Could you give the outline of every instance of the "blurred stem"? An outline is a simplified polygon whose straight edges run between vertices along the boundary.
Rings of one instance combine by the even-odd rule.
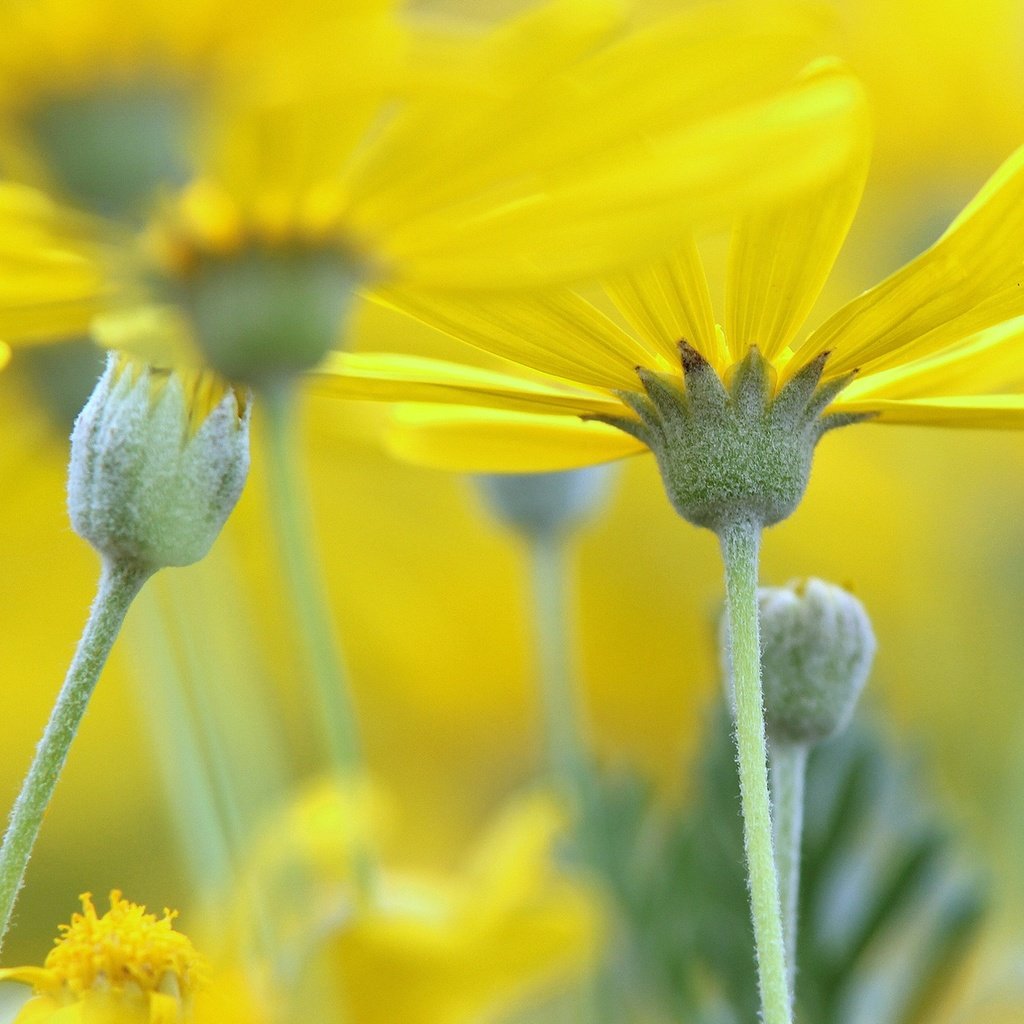
[[[600,869],[604,853],[598,846],[600,832],[596,829],[597,799],[596,783],[588,739],[587,718],[573,666],[567,599],[569,578],[566,534],[559,530],[539,530],[528,534],[531,561],[534,628],[548,762],[557,787],[572,809],[583,851],[591,869]],[[598,969],[597,975],[583,993],[580,1011],[584,1024],[600,1024],[613,1020],[612,980],[606,971]]]
[[[532,575],[535,641],[549,766],[559,788],[577,815],[584,815],[592,806],[594,789],[591,760],[586,739],[585,717],[572,666],[571,648],[568,642],[567,585],[567,556],[565,540],[560,533],[545,531],[529,537]]]
[[[745,846],[763,1018],[764,1024],[791,1024],[792,1020],[777,875],[774,859],[761,676],[757,588],[760,539],[760,528],[751,522],[737,522],[723,529],[719,534],[724,564],[733,682],[736,707],[736,736]]]
[[[43,818],[94,689],[131,603],[153,570],[104,560],[96,597],[70,667],[29,770],[13,808],[0,852],[0,944],[8,930],[13,910]]]
[[[267,462],[270,505],[284,577],[306,661],[313,682],[333,773],[342,780],[359,781],[365,772],[358,725],[322,579],[318,571],[308,511],[309,504],[299,467],[300,447],[296,429],[296,384],[290,379],[265,386],[260,392],[267,414]],[[361,849],[354,854],[355,879],[360,892],[365,893],[371,888],[375,869],[369,850]]]
[[[169,629],[158,596],[159,586],[155,584],[139,600],[126,639],[131,643],[139,703],[150,722],[150,741],[154,747],[177,824],[182,850],[204,909],[213,910],[222,897],[232,873],[232,860],[228,830],[185,698],[185,681],[176,661],[171,638],[180,635],[180,630]]]
[[[778,874],[780,903],[783,917],[783,936],[788,968],[788,979],[791,1001],[795,1001],[799,895],[805,784],[808,749],[807,744],[799,743],[772,742],[770,746],[770,772],[776,864]]]

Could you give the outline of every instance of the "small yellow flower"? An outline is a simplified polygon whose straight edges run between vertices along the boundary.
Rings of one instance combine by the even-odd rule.
[[[851,156],[841,174],[740,219],[734,230],[727,271],[724,327],[716,323],[702,259],[693,238],[685,238],[673,256],[605,284],[610,311],[569,290],[516,301],[487,297],[463,303],[438,294],[425,298],[385,292],[382,300],[451,336],[524,367],[525,373],[500,372],[423,358],[370,354],[336,355],[325,371],[324,386],[340,396],[415,403],[400,406],[390,442],[397,452],[422,463],[453,469],[531,471],[586,465],[645,450],[638,406],[650,399],[650,388],[684,396],[684,369],[709,365],[727,385],[754,348],[767,364],[769,400],[800,375],[819,375],[820,431],[860,416],[885,422],[984,427],[1024,427],[1024,381],[1019,356],[1024,330],[1024,148],[1010,157],[934,245],[899,271],[843,308],[800,341],[801,330],[834,263],[858,206],[866,175],[870,136],[865,117],[852,119]]]
[[[0,970],[0,980],[13,980],[32,985],[35,993],[17,1015],[13,1024],[182,1024],[190,1019],[194,995],[206,983],[206,966],[186,936],[174,929],[175,914],[167,910],[161,919],[123,898],[117,889],[110,893],[110,911],[98,916],[89,894],[81,896],[82,912],[73,915],[70,924],[61,926],[61,934],[42,967],[20,967]]]
[[[543,793],[518,799],[499,816],[461,871],[443,875],[383,869],[360,894],[350,871],[354,842],[365,836],[380,812],[367,805],[367,790],[322,781],[303,794],[257,848],[238,901],[236,924],[248,928],[263,950],[276,948],[277,963],[289,966],[294,983],[293,999],[316,1009],[324,1023],[347,1021],[372,1024],[469,1024],[512,1008],[541,993],[578,982],[593,962],[604,931],[601,909],[592,889],[559,870],[553,853],[564,824],[560,809]],[[252,893],[262,894],[259,907],[254,904]]]

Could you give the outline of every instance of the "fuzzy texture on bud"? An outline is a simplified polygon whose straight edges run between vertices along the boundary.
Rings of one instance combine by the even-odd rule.
[[[777,588],[760,588],[759,595],[763,684],[766,726],[773,742],[816,744],[843,730],[848,724],[870,672],[877,644],[869,618],[861,602],[843,588],[813,578]]]
[[[94,392],[76,421],[72,436],[68,489],[69,512],[74,530],[110,561],[152,569],[193,564],[208,552],[241,494],[248,471],[250,406],[247,399],[205,374],[188,375],[153,369],[112,354]]]

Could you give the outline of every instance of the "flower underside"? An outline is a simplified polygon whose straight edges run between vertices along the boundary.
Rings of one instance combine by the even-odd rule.
[[[765,528],[790,516],[807,487],[814,450],[821,437],[829,430],[869,418],[870,414],[827,413],[828,406],[854,378],[855,371],[822,382],[829,353],[822,353],[792,377],[775,395],[771,390],[772,367],[753,346],[724,382],[704,356],[684,340],[678,344],[685,388],[673,377],[639,366],[636,371],[644,391],[617,390],[616,394],[638,419],[600,414],[587,417],[612,425],[643,442],[655,454],[673,507],[688,521],[718,532],[741,521]]]

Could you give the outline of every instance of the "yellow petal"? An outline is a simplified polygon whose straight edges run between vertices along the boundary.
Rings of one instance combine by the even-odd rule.
[[[811,182],[808,187],[778,203],[767,206],[741,218],[735,227],[729,258],[726,304],[726,333],[733,360],[739,360],[755,345],[769,361],[790,344],[809,314],[833,266],[860,203],[869,163],[871,136],[866,96],[860,93],[843,128],[849,136],[836,142],[848,150],[847,160],[824,182]]]
[[[374,254],[383,276],[406,287],[479,289],[543,287],[605,274],[649,259],[652,253],[674,249],[687,226],[787,190],[826,172],[845,156],[846,123],[858,108],[860,91],[848,73],[835,71],[806,78],[774,96],[694,122],[680,114],[663,120],[658,130],[644,130],[635,117],[616,144],[573,155],[552,168],[546,152],[573,130],[571,120],[550,122],[550,111],[534,108],[533,121],[521,129],[532,146],[524,167],[491,168],[491,177],[427,205],[419,195],[382,204],[383,194],[373,195],[373,209],[352,209],[354,233]],[[496,151],[503,154],[518,130],[503,117],[490,129]],[[587,124],[624,119],[625,115],[594,106],[573,116]],[[457,169],[447,166],[434,169],[442,182],[460,177]],[[655,91],[664,84],[655,75],[644,87]],[[456,148],[458,158],[472,165],[473,157]]]
[[[81,1004],[73,1004],[62,1008],[59,1002],[48,996],[37,996],[28,1000],[21,1008],[13,1020],[13,1024],[82,1024],[83,1020]]]
[[[1008,159],[932,248],[839,311],[810,337],[792,365],[793,371],[824,350],[833,351],[828,370],[840,373],[860,367],[862,372],[884,369],[940,350],[979,331],[1024,313],[1024,146]]]
[[[990,429],[1024,429],[1024,394],[1007,395],[955,396],[900,400],[866,398],[858,401],[837,401],[830,409],[835,412],[868,413],[876,415],[880,421],[897,424],[910,424],[964,428],[968,427]]]
[[[679,363],[678,342],[685,339],[721,370],[714,316],[704,267],[692,234],[686,233],[682,246],[671,256],[629,274],[610,280],[605,287],[612,301],[634,329],[664,361],[663,369],[676,369]]]
[[[602,423],[562,416],[522,414],[497,410],[410,405],[399,405],[386,439],[389,450],[399,458],[428,467],[464,472],[542,472],[577,468],[609,461],[644,451],[643,445],[623,432]]]
[[[11,342],[27,343],[55,340],[86,332],[92,318],[100,308],[107,290],[99,264],[83,243],[83,227],[79,220],[56,206],[35,190],[8,182],[0,183],[0,337]]]
[[[1024,342],[1024,315],[997,325],[935,354],[871,374],[863,379],[855,380],[843,393],[843,400],[859,400],[870,396],[888,399],[916,398],[931,395],[980,395],[1024,389],[1024,363],[1019,356]]]
[[[813,28],[790,7],[707,4],[635,32],[581,60],[587,40],[596,38],[614,15],[607,4],[564,0],[542,6],[501,26],[479,48],[496,68],[488,68],[496,92],[474,88],[457,100],[428,98],[397,113],[355,171],[351,187],[353,214],[360,223],[388,230],[485,192],[498,204],[526,194],[530,183],[560,170],[575,173],[616,149],[622,154],[641,149],[645,140],[762,97],[786,83],[805,61]]]
[[[433,294],[394,291],[381,293],[381,301],[446,334],[494,354],[557,377],[602,388],[637,388],[635,367],[652,363],[651,352],[578,294],[562,290],[519,299]]]
[[[623,415],[623,406],[614,398],[545,384],[506,374],[465,365],[422,357],[388,353],[335,353],[311,375],[321,391],[339,398],[387,401],[444,403],[553,414],[571,417],[586,414]]]

